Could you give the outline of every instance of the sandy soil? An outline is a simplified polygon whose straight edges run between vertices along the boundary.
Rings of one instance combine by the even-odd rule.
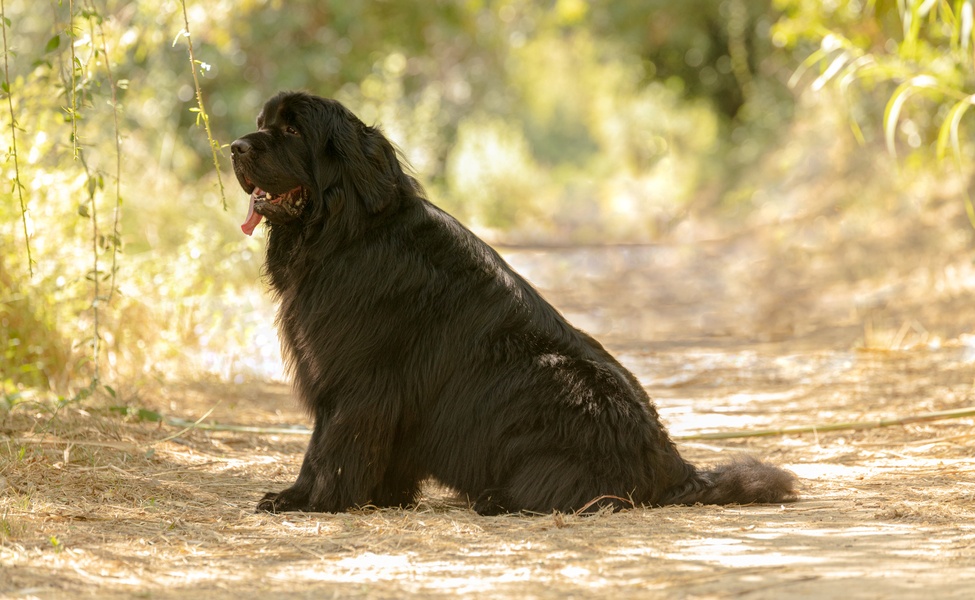
[[[415,510],[369,510],[337,515],[256,515],[252,509],[263,492],[285,486],[295,477],[306,439],[303,435],[189,430],[112,413],[106,401],[62,408],[53,418],[47,408],[26,403],[0,410],[0,596],[15,598],[95,597],[196,598],[303,597],[734,598],[970,598],[975,587],[975,430],[971,416],[872,429],[869,422],[972,406],[975,353],[975,270],[966,254],[928,258],[872,252],[866,243],[825,255],[801,249],[771,256],[766,247],[741,239],[712,244],[592,249],[506,249],[505,254],[576,323],[606,342],[652,391],[663,417],[688,457],[700,463],[718,462],[741,451],[763,456],[792,470],[802,479],[802,501],[785,505],[638,509],[580,517],[569,515],[480,517],[432,484]],[[308,424],[281,383],[155,383],[120,390],[126,404],[194,421],[207,414],[206,422],[263,426]],[[707,441],[698,434],[844,422],[861,423],[860,429]]]

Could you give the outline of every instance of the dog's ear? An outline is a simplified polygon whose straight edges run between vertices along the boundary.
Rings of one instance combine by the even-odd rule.
[[[395,150],[379,129],[365,125],[352,113],[336,101],[317,97],[319,118],[325,126],[316,131],[321,135],[312,142],[315,147],[319,148],[318,161],[314,166],[316,178],[323,192],[335,185],[341,186],[347,194],[356,196],[369,214],[380,213],[396,200],[401,183],[406,178]]]
[[[393,146],[377,128],[360,125],[358,137],[362,160],[354,160],[346,167],[350,169],[349,175],[358,195],[369,213],[375,214],[384,210],[396,199],[399,180],[403,177],[402,169]]]

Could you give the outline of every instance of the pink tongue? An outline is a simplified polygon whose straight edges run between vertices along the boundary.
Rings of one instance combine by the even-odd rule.
[[[241,226],[242,231],[247,235],[251,236],[254,230],[261,221],[263,217],[254,211],[255,196],[259,191],[256,187],[252,195],[251,193],[248,211],[245,221]]]

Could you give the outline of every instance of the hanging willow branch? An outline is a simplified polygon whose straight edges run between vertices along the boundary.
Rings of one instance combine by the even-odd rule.
[[[222,181],[218,156],[219,144],[213,137],[209,120],[209,116],[205,109],[203,99],[202,90],[197,72],[197,65],[203,67],[203,63],[198,62],[195,58],[193,45],[189,27],[189,23],[185,0],[181,0],[181,4],[185,28],[176,39],[183,35],[187,39],[189,57],[195,88],[197,106],[194,110],[197,114],[197,126],[202,121],[210,146],[224,211],[228,209],[224,186]]]
[[[93,298],[91,307],[93,316],[92,357],[93,378],[90,386],[93,390],[99,380],[100,365],[99,361],[100,343],[100,314],[99,310],[101,302],[100,285],[99,242],[98,214],[97,210],[96,191],[104,185],[101,177],[93,174],[85,158],[84,153],[77,135],[77,95],[76,66],[81,70],[82,64],[74,53],[74,1],[69,0],[69,35],[71,39],[72,65],[71,72],[72,82],[71,101],[72,121],[74,132],[73,138],[74,142],[75,156],[80,162],[86,175],[89,212],[92,228],[92,257],[93,263],[91,280],[93,285]],[[94,43],[95,36],[94,25],[89,16],[91,43],[91,54],[88,61],[90,66],[97,53]],[[84,86],[86,78],[83,70],[81,86]]]
[[[100,305],[102,301],[100,284],[99,239],[98,215],[96,197],[96,191],[104,186],[103,178],[98,174],[93,172],[86,159],[84,149],[79,136],[79,90],[83,93],[87,88],[90,72],[86,75],[85,64],[91,65],[98,54],[94,43],[95,38],[94,11],[87,15],[90,28],[91,52],[86,63],[82,63],[75,50],[76,41],[74,0],[69,0],[68,5],[69,10],[67,31],[70,51],[70,81],[62,74],[65,79],[64,84],[68,91],[70,105],[64,109],[68,115],[72,128],[71,136],[73,156],[81,165],[86,178],[86,201],[78,205],[78,213],[91,220],[91,235],[92,267],[90,277],[93,287],[93,294],[91,307],[93,323],[92,340],[92,361],[93,377],[89,386],[79,392],[78,400],[88,396],[98,385],[100,373],[99,353],[100,349]]]
[[[111,101],[113,112],[115,149],[116,153],[115,174],[115,192],[116,200],[114,212],[113,235],[111,240],[112,254],[111,279],[109,290],[105,301],[110,302],[116,288],[116,277],[118,269],[117,258],[121,242],[120,221],[122,201],[121,192],[121,137],[119,120],[118,87],[115,82],[107,49],[106,37],[100,20],[97,27],[101,40],[101,50],[105,63],[105,69],[111,92]],[[94,7],[89,3],[89,9],[91,13],[95,13]]]
[[[29,274],[33,278],[33,263],[26,216],[26,207],[23,195],[23,187],[20,178],[16,131],[17,126],[12,98],[9,73],[8,58],[9,51],[7,39],[7,28],[9,22],[6,16],[4,1],[0,0],[0,20],[2,20],[2,30],[4,66],[4,80],[2,84],[2,90],[7,96],[7,101],[10,119],[11,135],[11,154],[13,159],[15,176],[14,187],[17,193],[20,205],[25,243],[27,253]]]
[[[72,144],[73,156],[77,159],[80,153],[78,130],[77,105],[77,90],[76,71],[81,65],[75,52],[74,13],[73,0],[69,0],[69,14],[67,31],[69,39],[69,46],[71,62],[70,68],[71,78],[71,86],[69,91],[70,105],[68,109],[72,129],[71,140]]]

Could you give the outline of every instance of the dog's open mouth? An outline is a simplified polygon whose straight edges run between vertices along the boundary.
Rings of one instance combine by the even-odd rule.
[[[300,186],[283,193],[273,194],[265,191],[255,186],[250,195],[248,212],[245,221],[241,226],[242,231],[247,235],[252,235],[254,230],[265,216],[272,222],[284,222],[289,221],[299,216],[309,197],[308,189]]]

